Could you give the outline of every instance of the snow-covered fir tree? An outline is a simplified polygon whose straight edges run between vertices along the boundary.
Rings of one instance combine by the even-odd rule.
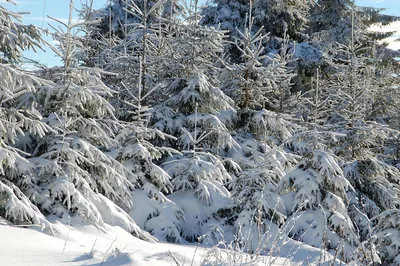
[[[118,82],[113,85],[119,91],[119,98],[112,103],[120,110],[119,116],[125,121],[126,127],[115,137],[120,146],[115,158],[122,162],[133,173],[137,175],[143,191],[136,191],[135,194],[143,194],[141,201],[147,196],[150,203],[147,213],[143,213],[142,208],[135,208],[130,212],[132,216],[143,221],[141,226],[160,239],[177,242],[181,242],[181,226],[184,221],[182,210],[164,196],[172,192],[171,177],[154,162],[166,155],[171,155],[178,152],[171,148],[153,145],[158,142],[162,143],[168,139],[177,140],[172,136],[168,135],[157,129],[148,127],[151,109],[146,105],[152,102],[160,91],[161,85],[155,83],[159,80],[156,69],[159,62],[163,62],[163,34],[159,32],[162,28],[160,24],[155,24],[159,28],[153,29],[154,25],[148,25],[151,16],[153,20],[162,19],[154,14],[158,10],[153,8],[148,11],[143,7],[142,9],[133,3],[125,5],[141,21],[130,27],[124,26],[124,37],[113,52],[117,57],[111,61],[107,67],[108,71],[119,73]],[[163,3],[159,1],[153,5],[158,6]],[[142,215],[148,218],[143,220]],[[137,72],[131,72],[134,68]]]
[[[369,26],[380,22],[383,26],[399,19],[395,16],[381,14],[383,9],[368,7],[362,7],[355,4],[355,1],[351,0],[318,0],[316,5],[312,7],[306,32],[309,34],[312,40],[323,42],[325,48],[329,48],[337,42],[345,44],[350,43],[350,36],[352,31],[356,31],[356,42],[361,41],[366,41],[368,37],[372,37],[376,40],[381,40],[393,34],[392,32],[373,33],[366,30]],[[352,13],[356,12],[356,19],[352,21]]]
[[[293,73],[297,74],[292,81],[290,88],[293,91],[305,91],[307,86],[307,80],[312,72],[312,66],[319,65],[323,63],[325,59],[323,53],[318,49],[308,42],[308,37],[304,32],[307,23],[310,10],[313,5],[313,1],[277,1],[273,0],[269,1],[215,1],[203,10],[202,24],[206,25],[219,26],[224,30],[228,30],[229,38],[231,42],[227,44],[230,58],[231,61],[237,63],[242,61],[241,52],[234,43],[236,38],[240,37],[240,32],[244,32],[248,21],[249,15],[254,18],[253,26],[251,30],[252,35],[259,31],[263,35],[268,35],[268,38],[263,38],[264,54],[268,54],[268,57],[272,58],[278,55],[290,56],[294,60],[286,61],[292,68]]]
[[[203,10],[204,17],[202,19],[202,24],[209,25],[221,25],[222,30],[229,30],[232,36],[237,36],[235,32],[237,28],[243,32],[247,18],[247,14],[253,13],[255,22],[255,31],[263,28],[264,34],[270,33],[271,37],[283,39],[287,33],[293,40],[300,40],[303,38],[301,33],[307,21],[308,13],[312,4],[307,1],[297,0],[288,2],[284,1],[269,0],[265,1],[254,0],[250,1],[236,0],[232,1],[222,0],[216,0]]]
[[[293,216],[288,218],[288,226],[291,236],[311,245],[329,250],[334,249],[338,249],[339,254],[343,253],[342,259],[347,260],[351,259],[354,251],[360,243],[358,237],[357,232],[347,211],[349,200],[346,192],[354,190],[347,179],[334,156],[326,152],[319,150],[314,150],[311,154],[304,156],[295,169],[287,174],[280,182],[280,190],[289,205],[288,214]]]
[[[396,209],[389,209],[382,212],[375,216],[372,220],[374,226],[373,228],[375,236],[374,241],[376,245],[379,252],[381,253],[382,263],[387,264],[400,265],[400,245],[399,241],[400,237],[400,213],[398,208]]]
[[[35,51],[41,49],[42,49],[40,45],[43,41],[42,35],[44,31],[31,24],[27,25],[22,23],[22,15],[11,11],[6,9],[2,6],[0,6],[1,26],[0,25],[1,36],[2,40],[0,44],[0,49],[1,63],[11,63],[15,64],[21,61],[22,57],[22,53],[24,50],[31,49]]]
[[[219,78],[222,80],[223,87],[224,91],[234,99],[239,107],[246,109],[250,108],[255,109],[267,108],[271,110],[283,111],[285,102],[290,96],[290,80],[294,76],[286,66],[290,58],[287,54],[283,54],[287,47],[286,45],[282,50],[282,54],[277,55],[272,58],[265,54],[265,45],[268,40],[268,36],[262,33],[262,29],[254,30],[254,19],[250,13],[244,32],[237,29],[236,30],[239,37],[235,37],[235,47],[240,53],[241,62],[227,65]]]
[[[52,82],[40,87],[35,95],[40,111],[44,115],[42,119],[53,131],[42,138],[32,138],[32,142],[25,146],[32,155],[31,161],[35,166],[35,170],[38,175],[37,193],[41,196],[41,200],[38,204],[44,213],[57,215],[68,222],[70,216],[78,215],[88,222],[100,227],[106,223],[119,225],[134,235],[148,240],[153,239],[150,235],[141,230],[127,212],[133,206],[132,191],[138,185],[138,176],[114,158],[109,153],[117,144],[114,139],[117,132],[123,128],[114,115],[114,109],[106,99],[114,93],[100,79],[101,71],[93,68],[80,67],[77,54],[82,52],[83,46],[81,37],[77,37],[72,34],[73,29],[85,24],[85,22],[72,23],[72,13],[65,28],[65,32],[60,29],[54,35],[60,46],[52,49],[63,59],[64,66],[41,70],[38,74]],[[74,1],[70,1],[71,13]]]
[[[106,6],[97,12],[96,16],[101,18],[101,22],[97,27],[101,31],[97,34],[104,35],[99,37],[114,36],[122,39],[127,35],[123,28],[127,25],[132,25],[136,23],[143,23],[143,15],[146,15],[146,21],[149,25],[153,23],[158,22],[160,17],[168,18],[176,16],[183,8],[182,3],[176,0],[156,1],[158,0],[110,0]]]
[[[254,20],[250,12],[244,31],[236,30],[238,35],[235,39],[235,45],[241,56],[240,63],[225,63],[223,71],[219,75],[224,91],[234,99],[241,109],[239,109],[236,116],[227,121],[231,128],[235,130],[233,137],[238,145],[227,150],[225,157],[232,161],[233,165],[228,168],[233,176],[232,180],[228,182],[228,188],[232,195],[233,203],[220,209],[217,215],[223,219],[223,224],[228,227],[232,227],[232,237],[233,245],[252,253],[259,253],[266,248],[274,236],[270,232],[271,227],[283,224],[286,219],[286,209],[277,189],[277,183],[285,174],[286,169],[292,167],[296,161],[295,157],[287,153],[278,146],[293,134],[296,126],[288,115],[280,114],[290,93],[288,89],[290,84],[290,79],[294,76],[286,66],[286,55],[278,55],[273,58],[268,58],[265,54],[265,46],[268,39],[267,35],[263,34],[261,29],[257,31],[253,31]],[[216,238],[216,234],[205,235],[210,238]],[[277,113],[263,108],[279,111]],[[265,66],[264,61],[270,61]]]
[[[345,192],[347,200],[342,211],[346,221],[353,221],[348,223],[349,228],[353,227],[352,234],[358,240],[354,244],[360,245],[355,251],[353,257],[347,255],[347,259],[353,260],[358,263],[375,262],[380,259],[384,261],[384,256],[376,251],[374,244],[371,240],[372,233],[372,225],[370,219],[385,209],[391,209],[398,205],[398,181],[399,175],[398,171],[393,165],[384,143],[388,140],[397,136],[396,130],[389,129],[386,125],[372,121],[368,111],[376,108],[371,106],[379,87],[375,85],[376,74],[379,70],[373,67],[372,50],[366,43],[357,42],[357,35],[356,28],[350,28],[348,44],[339,44],[335,54],[337,60],[335,64],[335,73],[326,79],[324,74],[318,77],[316,90],[308,92],[314,97],[309,103],[314,130],[309,132],[314,139],[311,143],[317,144],[312,146],[310,152],[316,148],[320,149],[324,142],[323,149],[337,155],[336,161],[342,176],[354,188]],[[302,138],[295,142],[291,142],[292,146],[299,146],[301,151],[310,144],[302,133]],[[357,13],[352,12],[352,25],[355,25]],[[328,102],[329,106],[321,107],[320,102]],[[326,190],[330,185],[324,184],[320,189]],[[329,239],[329,234],[325,237]]]
[[[0,7],[0,44],[0,53],[2,57],[0,61],[0,96],[1,100],[0,107],[0,151],[1,155],[0,172],[0,216],[1,216],[16,224],[37,224],[52,231],[52,227],[38,207],[42,198],[37,191],[38,181],[34,166],[28,158],[29,154],[22,151],[16,144],[25,135],[32,135],[40,138],[52,131],[50,127],[41,121],[42,117],[37,108],[34,95],[38,86],[46,86],[48,82],[22,70],[15,64],[21,59],[22,51],[28,47],[34,47],[40,49],[41,34],[34,26],[25,25],[20,23],[21,15]]]
[[[221,119],[220,115],[223,110],[234,114],[233,101],[220,90],[216,75],[218,71],[216,64],[223,51],[222,41],[223,33],[216,29],[201,27],[197,21],[196,8],[187,11],[187,23],[175,20],[170,20],[167,30],[171,31],[167,40],[166,62],[170,62],[158,73],[159,85],[166,96],[163,101],[153,107],[150,124],[156,129],[176,137],[176,140],[166,139],[163,144],[180,151],[182,154],[164,158],[162,166],[171,177],[174,193],[168,197],[181,207],[185,213],[186,222],[183,227],[182,236],[188,240],[193,241],[206,232],[203,224],[212,218],[212,214],[228,201],[230,196],[224,185],[231,177],[225,168],[224,160],[220,156],[225,148],[233,147],[237,144],[232,138],[228,129]],[[185,201],[189,201],[198,208],[192,208]]]
[[[394,132],[385,125],[378,122],[368,121],[369,116],[368,111],[371,107],[374,100],[374,94],[379,91],[379,87],[374,85],[375,75],[371,60],[361,53],[369,54],[367,50],[360,45],[356,45],[353,32],[350,44],[346,46],[341,46],[340,51],[343,55],[347,55],[338,66],[339,72],[333,76],[335,80],[333,84],[337,93],[334,94],[333,101],[334,110],[340,110],[331,114],[331,118],[328,121],[331,129],[345,135],[339,140],[340,146],[335,149],[335,153],[339,154],[344,160],[348,160],[345,168],[350,176],[347,177],[354,182],[355,176],[367,178],[375,171],[380,172],[382,177],[381,182],[386,183],[385,179],[389,178],[394,181],[399,178],[398,173],[388,174],[394,170],[385,159],[385,153],[384,144],[388,138],[396,138],[397,133]],[[389,204],[395,204],[398,199],[392,185],[389,185],[386,191],[381,191],[378,186],[374,189],[378,194],[386,192],[394,196],[391,200],[380,198],[375,195],[368,195],[379,202]],[[366,179],[358,184],[362,186],[369,184]],[[353,167],[359,168],[354,172],[350,169]],[[354,174],[359,171],[364,172],[364,174]]]
[[[29,154],[24,152],[15,145],[24,135],[34,135],[35,137],[42,138],[48,133],[52,131],[49,126],[41,121],[41,115],[36,108],[34,93],[36,92],[36,87],[47,84],[45,80],[40,79],[29,74],[10,65],[0,64],[0,70],[1,80],[0,84],[1,96],[1,137],[0,142],[1,158],[0,171],[1,169],[0,188],[0,216],[1,216],[16,224],[27,224],[31,223],[49,227],[51,229],[50,225],[46,220],[41,211],[37,206],[43,198],[36,189],[39,184],[33,162],[26,158]]]

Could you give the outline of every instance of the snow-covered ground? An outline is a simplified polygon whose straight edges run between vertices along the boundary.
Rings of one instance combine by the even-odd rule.
[[[57,222],[56,228],[61,232],[55,236],[51,236],[41,232],[33,228],[26,228],[9,225],[5,220],[0,220],[0,265],[27,265],[31,266],[60,265],[151,265],[155,266],[170,265],[201,265],[207,258],[212,259],[210,250],[194,246],[189,246],[161,243],[150,243],[137,239],[119,227],[106,226],[108,232],[100,231],[96,227],[86,225],[69,227]],[[274,261],[274,265],[286,265],[284,259],[278,258]],[[247,260],[241,255],[243,264]],[[248,265],[252,265],[256,263],[250,262],[248,257]]]
[[[118,226],[112,226],[106,225],[106,232],[89,225],[80,225],[68,226],[54,220],[55,227],[59,232],[54,236],[43,233],[38,228],[32,227],[28,228],[11,225],[0,217],[0,265],[26,265],[30,266],[61,265],[151,265],[155,266],[172,265],[272,265],[311,265],[312,261],[321,262],[316,256],[315,249],[310,248],[309,250],[302,248],[295,257],[288,259],[284,257],[263,257],[251,258],[247,255],[214,248],[207,248],[196,246],[181,245],[165,243],[150,243],[137,239]]]
[[[160,266],[167,265],[211,265],[210,262],[217,261],[226,261],[217,265],[235,265],[234,260],[241,265],[293,265],[284,258],[273,258],[261,257],[256,260],[252,260],[242,254],[237,254],[230,258],[228,253],[218,250],[192,246],[179,245],[164,243],[150,243],[137,239],[119,227],[106,226],[107,232],[101,231],[92,226],[84,225],[69,227],[56,222],[56,227],[60,232],[55,236],[48,235],[34,228],[14,227],[1,218],[0,223],[0,265],[17,265],[41,266],[50,265],[146,265]]]

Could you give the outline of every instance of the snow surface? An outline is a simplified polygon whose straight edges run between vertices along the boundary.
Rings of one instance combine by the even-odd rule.
[[[171,265],[290,265],[310,265],[310,258],[315,254],[315,250],[303,250],[295,260],[288,259],[284,257],[276,257],[257,256],[252,258],[248,255],[215,248],[206,248],[194,245],[181,245],[166,243],[149,243],[132,236],[120,227],[107,225],[104,231],[90,225],[83,225],[82,221],[76,220],[68,220],[70,225],[66,225],[53,217],[53,223],[58,233],[54,236],[43,233],[37,227],[24,227],[11,225],[0,216],[0,265],[27,265],[31,266],[62,265],[109,265],[152,265],[156,266]]]
[[[56,221],[56,228],[61,232],[56,236],[52,236],[45,234],[34,228],[26,228],[9,225],[6,221],[0,218],[0,234],[1,238],[0,245],[0,265],[27,265],[31,266],[60,265],[135,265],[139,266],[144,265],[201,265],[206,253],[204,248],[163,243],[149,243],[134,237],[118,226],[112,226],[106,225],[107,232],[100,231],[93,226],[83,225],[66,226]],[[283,265],[284,258],[277,258],[274,265]]]

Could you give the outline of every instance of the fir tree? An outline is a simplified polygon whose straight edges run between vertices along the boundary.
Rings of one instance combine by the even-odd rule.
[[[399,241],[400,237],[400,214],[398,209],[390,209],[385,211],[384,211],[372,219],[374,226],[374,232],[375,236],[374,241],[376,245],[382,259],[382,263],[396,265],[400,263],[400,245]]]
[[[27,158],[29,155],[16,147],[16,142],[22,139],[24,135],[32,135],[36,137],[43,138],[47,133],[52,132],[51,128],[41,121],[41,115],[36,108],[35,97],[36,87],[48,84],[47,81],[37,78],[13,67],[9,65],[0,64],[0,71],[2,78],[0,83],[1,89],[1,137],[0,142],[1,158],[0,170],[1,174],[0,183],[0,215],[14,223],[19,224],[29,223],[38,224],[48,227],[51,231],[51,226],[46,220],[41,211],[36,205],[40,205],[45,196],[40,194],[37,188],[41,184],[36,174],[34,164]],[[16,45],[15,49],[19,49]]]
[[[34,166],[29,159],[29,155],[18,148],[17,143],[26,136],[32,135],[38,137],[43,137],[48,133],[52,132],[51,128],[41,121],[41,115],[38,111],[34,95],[38,86],[46,86],[49,82],[36,77],[20,69],[15,65],[4,63],[15,63],[21,59],[22,51],[28,47],[40,49],[41,36],[38,30],[33,26],[24,25],[20,23],[21,16],[0,6],[0,37],[2,41],[0,45],[0,53],[3,57],[0,62],[0,132],[0,151],[1,155],[0,172],[0,215],[16,224],[36,224],[53,231],[51,224],[47,222],[45,217],[38,206],[43,198],[37,190],[39,183]]]
[[[287,49],[287,43],[282,49],[282,54],[277,55],[272,58],[265,54],[265,44],[268,40],[268,36],[263,34],[261,29],[255,32],[253,27],[254,23],[254,19],[250,14],[248,23],[244,31],[237,30],[239,37],[235,38],[235,47],[240,52],[241,62],[242,63],[227,65],[220,77],[223,82],[224,91],[234,99],[236,100],[238,106],[245,109],[257,109],[266,108],[282,112],[284,108],[285,101],[290,97],[290,81],[295,75],[286,67],[291,57],[283,52]]]
[[[266,1],[246,1],[238,0],[232,1],[219,0],[211,2],[214,3],[203,10],[204,17],[202,19],[202,24],[209,25],[216,25],[220,24],[223,30],[229,30],[232,36],[236,36],[235,29],[237,28],[243,32],[248,13],[253,13],[255,21],[255,30],[263,29],[264,33],[270,33],[273,38],[283,39],[287,33],[293,40],[300,40],[303,38],[301,33],[307,21],[307,17],[311,4],[301,0],[291,1],[290,2],[270,0]]]
[[[227,110],[227,114],[234,112],[233,101],[220,90],[216,75],[218,70],[216,62],[223,51],[222,40],[224,34],[217,29],[202,27],[197,22],[196,7],[187,11],[186,22],[170,20],[167,28],[170,32],[166,41],[168,50],[165,54],[165,62],[169,62],[158,74],[160,85],[167,98],[153,107],[151,123],[152,127],[176,137],[176,141],[165,140],[163,145],[167,145],[180,151],[183,155],[175,155],[171,158],[164,158],[162,165],[163,169],[171,176],[174,193],[168,197],[172,199],[184,210],[186,222],[183,226],[182,235],[188,240],[192,241],[204,233],[204,224],[212,218],[214,213],[229,200],[230,194],[223,185],[231,178],[224,166],[224,159],[220,157],[225,149],[236,145],[222,119],[222,112]],[[182,197],[193,202],[199,209],[187,208]],[[190,197],[191,193],[195,194],[195,198]]]
[[[296,239],[302,239],[303,242],[322,248],[333,249],[340,249],[340,245],[344,244],[346,253],[342,259],[347,260],[351,259],[352,253],[349,249],[354,250],[359,243],[357,232],[347,212],[347,207],[349,203],[347,196],[347,192],[353,190],[349,182],[344,176],[343,171],[332,155],[323,151],[315,150],[301,161],[294,170],[288,173],[280,182],[280,191],[285,193],[285,197],[290,197],[291,207],[288,214],[293,214],[295,218],[289,218],[287,223],[294,223],[289,226],[290,230],[290,235]]]
[[[312,8],[307,30],[308,33],[312,39],[320,41],[324,43],[325,48],[329,48],[337,42],[344,44],[347,44],[350,40],[351,33],[352,31],[356,32],[356,42],[362,42],[366,41],[371,37],[375,40],[382,40],[393,34],[393,32],[381,33],[372,33],[365,30],[370,26],[377,23],[382,25],[386,25],[398,19],[396,16],[384,15],[380,13],[384,10],[383,9],[368,7],[363,7],[357,6],[353,0],[318,0],[316,5]],[[356,12],[356,19],[352,21],[352,13]]]
[[[41,76],[52,81],[50,85],[41,87],[38,91],[36,96],[43,116],[43,122],[53,129],[53,133],[37,140],[37,144],[32,151],[33,161],[40,177],[40,190],[48,195],[40,204],[42,209],[49,214],[54,214],[65,219],[72,215],[78,215],[97,226],[103,226],[105,222],[121,226],[134,235],[149,240],[153,238],[146,233],[142,231],[126,212],[133,206],[131,191],[138,185],[138,177],[109,154],[117,144],[114,139],[116,133],[123,128],[115,117],[113,107],[105,99],[112,96],[113,91],[100,80],[101,70],[92,68],[80,67],[78,55],[82,53],[83,46],[81,37],[75,37],[72,33],[73,29],[82,26],[89,22],[72,23],[72,15],[73,1],[70,0],[70,17],[64,31],[60,30],[55,33],[55,37],[60,43],[58,48],[52,48],[62,58],[64,66],[39,71]],[[115,214],[114,219],[109,218],[110,212]]]
[[[26,25],[21,22],[22,18],[21,14],[10,11],[0,6],[0,16],[1,24],[0,29],[2,41],[0,47],[1,63],[10,63],[14,64],[20,62],[22,59],[22,52],[25,50],[31,49],[35,51],[38,49],[42,49],[40,45],[43,41],[42,34],[44,33],[34,25]]]

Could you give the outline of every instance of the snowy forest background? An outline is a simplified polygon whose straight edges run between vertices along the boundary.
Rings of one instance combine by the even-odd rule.
[[[36,70],[24,70],[21,66],[23,50],[49,45],[41,37],[50,32],[20,22],[20,15],[0,7],[0,216],[17,225],[37,224],[49,233],[56,233],[49,217],[58,217],[67,224],[78,218],[101,229],[106,224],[119,225],[135,236],[148,241],[165,241],[183,244],[193,243],[230,248],[251,254],[273,255],[285,239],[289,238],[326,251],[344,262],[356,265],[400,265],[400,123],[399,52],[388,49],[382,40],[393,34],[368,31],[372,24],[386,25],[400,18],[381,14],[381,9],[356,6],[351,0],[284,0],[214,0],[202,7],[197,1],[159,0],[113,0],[101,10],[93,10],[89,0],[81,6],[79,23],[55,20],[53,37],[59,44],[51,48],[62,60],[63,66],[49,68],[39,65]]]

